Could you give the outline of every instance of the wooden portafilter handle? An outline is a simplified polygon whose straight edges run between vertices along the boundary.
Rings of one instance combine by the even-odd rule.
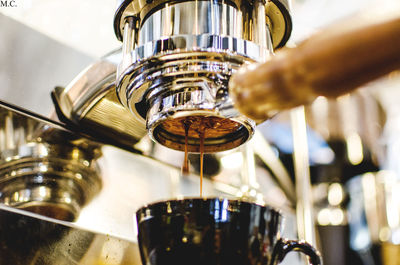
[[[335,97],[349,92],[371,81],[400,68],[400,16],[388,20],[375,22],[356,23],[352,20],[339,26],[329,28],[311,37],[294,48],[286,48],[277,52],[275,56],[267,62],[248,66],[241,69],[232,76],[230,83],[230,93],[238,110],[247,116],[257,121],[262,121],[268,119],[278,111],[309,103],[318,96]]]

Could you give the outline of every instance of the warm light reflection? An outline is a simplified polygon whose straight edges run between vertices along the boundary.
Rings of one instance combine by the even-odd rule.
[[[47,165],[43,165],[43,164],[39,166],[39,170],[42,172],[47,172],[48,168]]]
[[[338,206],[343,200],[344,195],[343,192],[342,186],[338,183],[334,183],[330,185],[328,191],[328,201],[330,205],[334,206]]]
[[[28,189],[26,189],[20,192],[19,202],[28,202],[30,200],[31,196],[31,191]]]
[[[12,197],[14,199],[12,200],[16,202],[19,201],[19,193],[17,192],[15,192]]]
[[[362,162],[363,158],[363,149],[362,142],[360,137],[357,133],[353,133],[346,137],[347,153],[348,158],[351,164],[356,165],[360,164]]]
[[[335,226],[341,225],[346,223],[346,217],[345,212],[343,209],[339,208],[324,208],[319,211],[317,217],[318,224],[322,226],[326,226],[330,225]]]
[[[74,148],[71,153],[72,159],[77,160],[79,157],[80,153],[79,149],[75,148]]]
[[[335,208],[337,209],[332,209],[330,212],[330,223],[333,225],[340,225],[344,223],[344,218],[345,216],[343,210],[339,208]]]
[[[317,218],[318,222],[319,225],[326,226],[330,224],[330,210],[328,209],[321,209],[323,210],[319,211]]]
[[[41,186],[38,188],[38,192],[41,197],[46,197],[47,195],[47,188],[43,186]]]
[[[63,200],[64,200],[65,203],[70,204],[72,201],[70,197],[69,196],[65,196]]]
[[[380,229],[379,234],[379,238],[381,242],[385,242],[389,240],[391,235],[391,232],[389,228],[387,227],[382,227],[384,228]]]

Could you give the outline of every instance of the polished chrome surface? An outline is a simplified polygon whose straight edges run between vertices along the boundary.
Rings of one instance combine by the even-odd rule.
[[[176,57],[180,57],[179,53],[192,52],[199,52],[198,56],[205,56],[207,52],[225,53],[229,56],[238,58],[236,60],[252,62],[259,60],[262,52],[258,45],[249,41],[228,36],[222,36],[206,34],[201,35],[184,35],[174,36],[146,43],[141,46],[136,48],[132,54],[134,62],[141,62],[152,56],[157,57],[155,58],[169,55],[170,60]]]
[[[170,148],[183,151],[185,139],[182,129],[180,133],[166,129],[171,121],[191,116],[201,116],[207,119],[228,119],[238,124],[231,129],[223,127],[226,133],[218,136],[206,135],[204,142],[206,152],[216,152],[231,149],[240,145],[250,139],[256,124],[235,110],[227,90],[229,78],[242,64],[265,60],[272,51],[272,46],[265,20],[265,6],[261,3],[254,8],[253,29],[239,9],[228,4],[203,1],[189,1],[166,6],[152,13],[140,23],[140,28],[136,29],[137,24],[127,21],[124,28],[123,60],[120,64],[117,79],[117,93],[123,105],[130,109],[136,117],[143,120],[152,139]],[[190,137],[188,152],[199,152],[200,137]],[[175,126],[184,127],[175,121]],[[138,39],[135,47],[135,34]],[[253,32],[252,36],[247,32]]]
[[[242,62],[226,54],[214,52],[191,52],[183,53],[161,56],[156,60],[145,61],[141,64],[131,66],[137,69],[131,71],[131,76],[124,76],[122,83],[129,83],[130,87],[126,90],[127,104],[134,114],[146,121],[146,126],[153,138],[162,143],[164,139],[158,139],[163,136],[155,133],[159,132],[158,126],[165,120],[186,116],[194,115],[213,116],[231,119],[240,123],[241,128],[236,135],[232,134],[228,137],[223,137],[214,143],[222,145],[216,147],[212,150],[207,148],[206,152],[220,151],[230,149],[243,143],[252,135],[255,123],[241,115],[233,108],[233,104],[227,93],[228,80],[233,68],[237,69]],[[184,135],[170,136],[184,142]],[[198,60],[199,56],[207,56],[209,60]],[[183,150],[183,146],[175,147],[168,145],[173,149]],[[204,145],[212,147],[210,142],[207,138]],[[239,144],[231,144],[239,138]],[[190,151],[199,151],[197,147]],[[121,101],[124,97],[124,93],[122,91]],[[148,86],[147,92],[142,90]],[[143,72],[135,70],[142,68]]]
[[[108,235],[104,233],[96,233],[67,222],[61,222],[57,220],[18,210],[0,205],[0,263],[5,264],[26,265],[24,264],[59,265],[67,265],[71,264],[90,265],[108,264],[109,265],[127,264],[140,265],[140,255],[138,249],[137,244],[120,238]]]
[[[272,42],[274,49],[278,49],[284,47],[290,38],[292,33],[292,29],[293,25],[292,26],[291,7],[291,0],[271,0],[266,2],[265,8],[266,16],[266,22],[270,31]]]
[[[91,141],[81,142],[70,134],[59,130],[55,130],[34,120],[10,110],[0,108],[0,203],[38,213],[59,219],[71,221],[77,218],[82,207],[86,204],[99,192],[101,185],[98,166],[95,161],[101,154],[100,145]]]
[[[146,134],[145,123],[131,114],[118,100],[115,88],[115,79],[117,68],[116,61],[121,60],[121,52],[118,50],[108,55],[84,69],[67,87],[56,87],[53,92],[53,97],[62,120],[73,126],[78,126],[80,130],[104,142],[118,146],[128,150],[138,152],[134,149],[134,145]]]
[[[151,41],[162,39],[166,37],[178,35],[198,35],[205,34],[225,36],[229,36],[237,38],[241,38],[243,34],[241,13],[235,7],[227,5],[222,5],[218,2],[200,1],[193,1],[170,5],[154,13],[143,22],[140,31],[138,41],[139,46]]]
[[[163,127],[163,122],[173,119],[191,116],[218,117],[223,119],[227,118],[237,123],[239,127],[232,130],[228,131],[227,135],[205,139],[205,152],[211,152],[222,151],[234,148],[245,142],[250,138],[254,131],[255,123],[241,115],[233,108],[233,103],[226,94],[227,83],[229,72],[225,72],[226,63],[210,62],[201,62],[197,64],[194,55],[191,60],[192,64],[187,65],[189,59],[187,54],[183,54],[187,57],[179,61],[175,60],[175,65],[178,65],[186,74],[181,77],[178,84],[175,83],[174,78],[178,73],[164,71],[164,66],[169,62],[161,63],[156,69],[154,64],[154,70],[160,69],[160,72],[166,72],[162,77],[155,81],[161,85],[154,85],[148,92],[146,100],[151,106],[148,110],[146,119],[149,132],[153,139],[160,143],[165,145],[165,140],[174,142],[166,146],[179,150],[184,150],[184,135],[180,134],[174,134],[170,131],[166,131]],[[199,138],[190,138],[189,152],[199,152]],[[196,77],[196,72],[200,67],[205,73]],[[133,105],[134,100],[132,99],[130,104]],[[210,56],[210,52],[206,55]],[[231,65],[235,65],[233,61]]]
[[[237,60],[252,62],[259,60],[262,52],[258,45],[249,41],[229,36],[222,36],[207,34],[203,34],[201,35],[185,35],[173,36],[150,42],[136,48],[132,54],[134,61],[140,62],[152,56],[158,57],[170,55],[171,60],[173,57],[173,51],[177,51],[175,56],[179,56],[178,50],[180,53],[191,52],[202,52],[204,53],[197,56],[205,56],[207,52],[212,52],[225,53],[233,57],[237,57]]]
[[[123,35],[126,18],[133,17],[138,21],[136,26],[137,30],[143,22],[150,17],[154,10],[158,10],[162,7],[172,4],[170,0],[145,1],[137,0],[119,0],[117,4],[117,10],[114,17],[114,30],[117,37],[120,41],[124,40]],[[292,29],[292,25],[289,1],[285,0],[273,0],[262,3],[265,5],[265,12],[266,22],[272,34],[273,46],[275,48],[283,47],[289,39]],[[234,0],[229,2],[231,6],[240,9],[239,17],[248,17],[248,14],[252,12],[252,7],[256,1],[240,0]],[[250,31],[244,29],[247,37],[246,39],[251,40]],[[242,27],[247,27],[249,21],[242,24]],[[219,16],[214,16],[215,19],[209,21],[215,21]],[[206,3],[206,1],[197,1],[202,2]]]
[[[119,63],[117,71],[117,77],[119,77],[124,70],[128,67],[134,62],[133,56],[134,55],[130,52],[135,49],[136,45],[136,38],[137,34],[136,27],[136,19],[133,17],[128,17],[125,22],[124,39],[126,40],[123,42],[122,51],[122,61],[120,62]]]
[[[269,29],[265,26],[266,24],[266,19],[265,15],[266,11],[264,1],[260,0],[255,0],[254,5],[252,17],[252,40],[256,43],[261,47],[261,52],[262,52],[260,61],[264,61],[268,58],[267,56],[273,53],[273,47]],[[269,52],[270,54],[266,53]]]

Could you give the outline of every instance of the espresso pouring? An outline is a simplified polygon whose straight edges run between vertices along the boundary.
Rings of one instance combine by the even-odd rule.
[[[198,151],[200,154],[200,196],[202,196],[203,171],[204,165],[204,143],[206,138],[214,138],[233,130],[235,130],[235,127],[239,126],[237,123],[225,118],[223,118],[212,116],[190,116],[172,120],[164,123],[167,129],[173,131],[178,134],[184,131],[185,139],[185,145],[184,149],[185,153],[184,160],[182,167],[182,174],[189,174],[188,151],[189,138],[195,138],[199,139]]]

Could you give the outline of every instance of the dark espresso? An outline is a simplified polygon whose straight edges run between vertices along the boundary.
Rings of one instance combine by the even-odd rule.
[[[189,131],[192,125],[196,122],[196,126],[194,130],[197,134],[200,141],[199,147],[200,155],[200,197],[202,197],[203,183],[203,179],[204,157],[204,143],[206,131],[208,129],[215,129],[216,125],[214,123],[210,123],[208,117],[187,117],[182,121],[185,132],[185,145],[184,152],[185,152],[183,165],[182,166],[182,174],[189,174],[188,148],[188,143]],[[212,124],[212,127],[209,126]]]
[[[204,152],[213,152],[212,145],[207,144],[207,140],[222,137],[225,135],[236,132],[241,126],[241,124],[235,121],[225,118],[214,116],[200,116],[189,116],[165,120],[162,124],[163,130],[170,132],[171,134],[184,136],[184,147],[176,148],[179,150],[184,150],[185,154],[182,169],[182,174],[185,175],[189,174],[189,169],[188,152],[200,152],[200,196],[202,196],[203,185]]]
[[[188,152],[188,134],[190,127],[190,122],[187,121],[189,120],[185,120],[184,119],[183,124],[185,131],[185,144],[184,153],[185,153],[184,157],[184,161],[182,167],[182,175],[188,175],[189,173],[189,169]]]
[[[178,132],[182,130],[185,138],[185,143],[184,150],[185,154],[183,163],[182,168],[182,174],[189,174],[188,152],[189,148],[189,138],[194,139],[198,139],[199,143],[197,151],[200,153],[200,196],[202,196],[203,184],[204,155],[205,149],[205,139],[210,138],[217,137],[232,131],[235,131],[240,125],[237,123],[228,119],[212,116],[190,116],[172,120],[167,123],[163,123],[167,130],[173,131],[171,130]]]

